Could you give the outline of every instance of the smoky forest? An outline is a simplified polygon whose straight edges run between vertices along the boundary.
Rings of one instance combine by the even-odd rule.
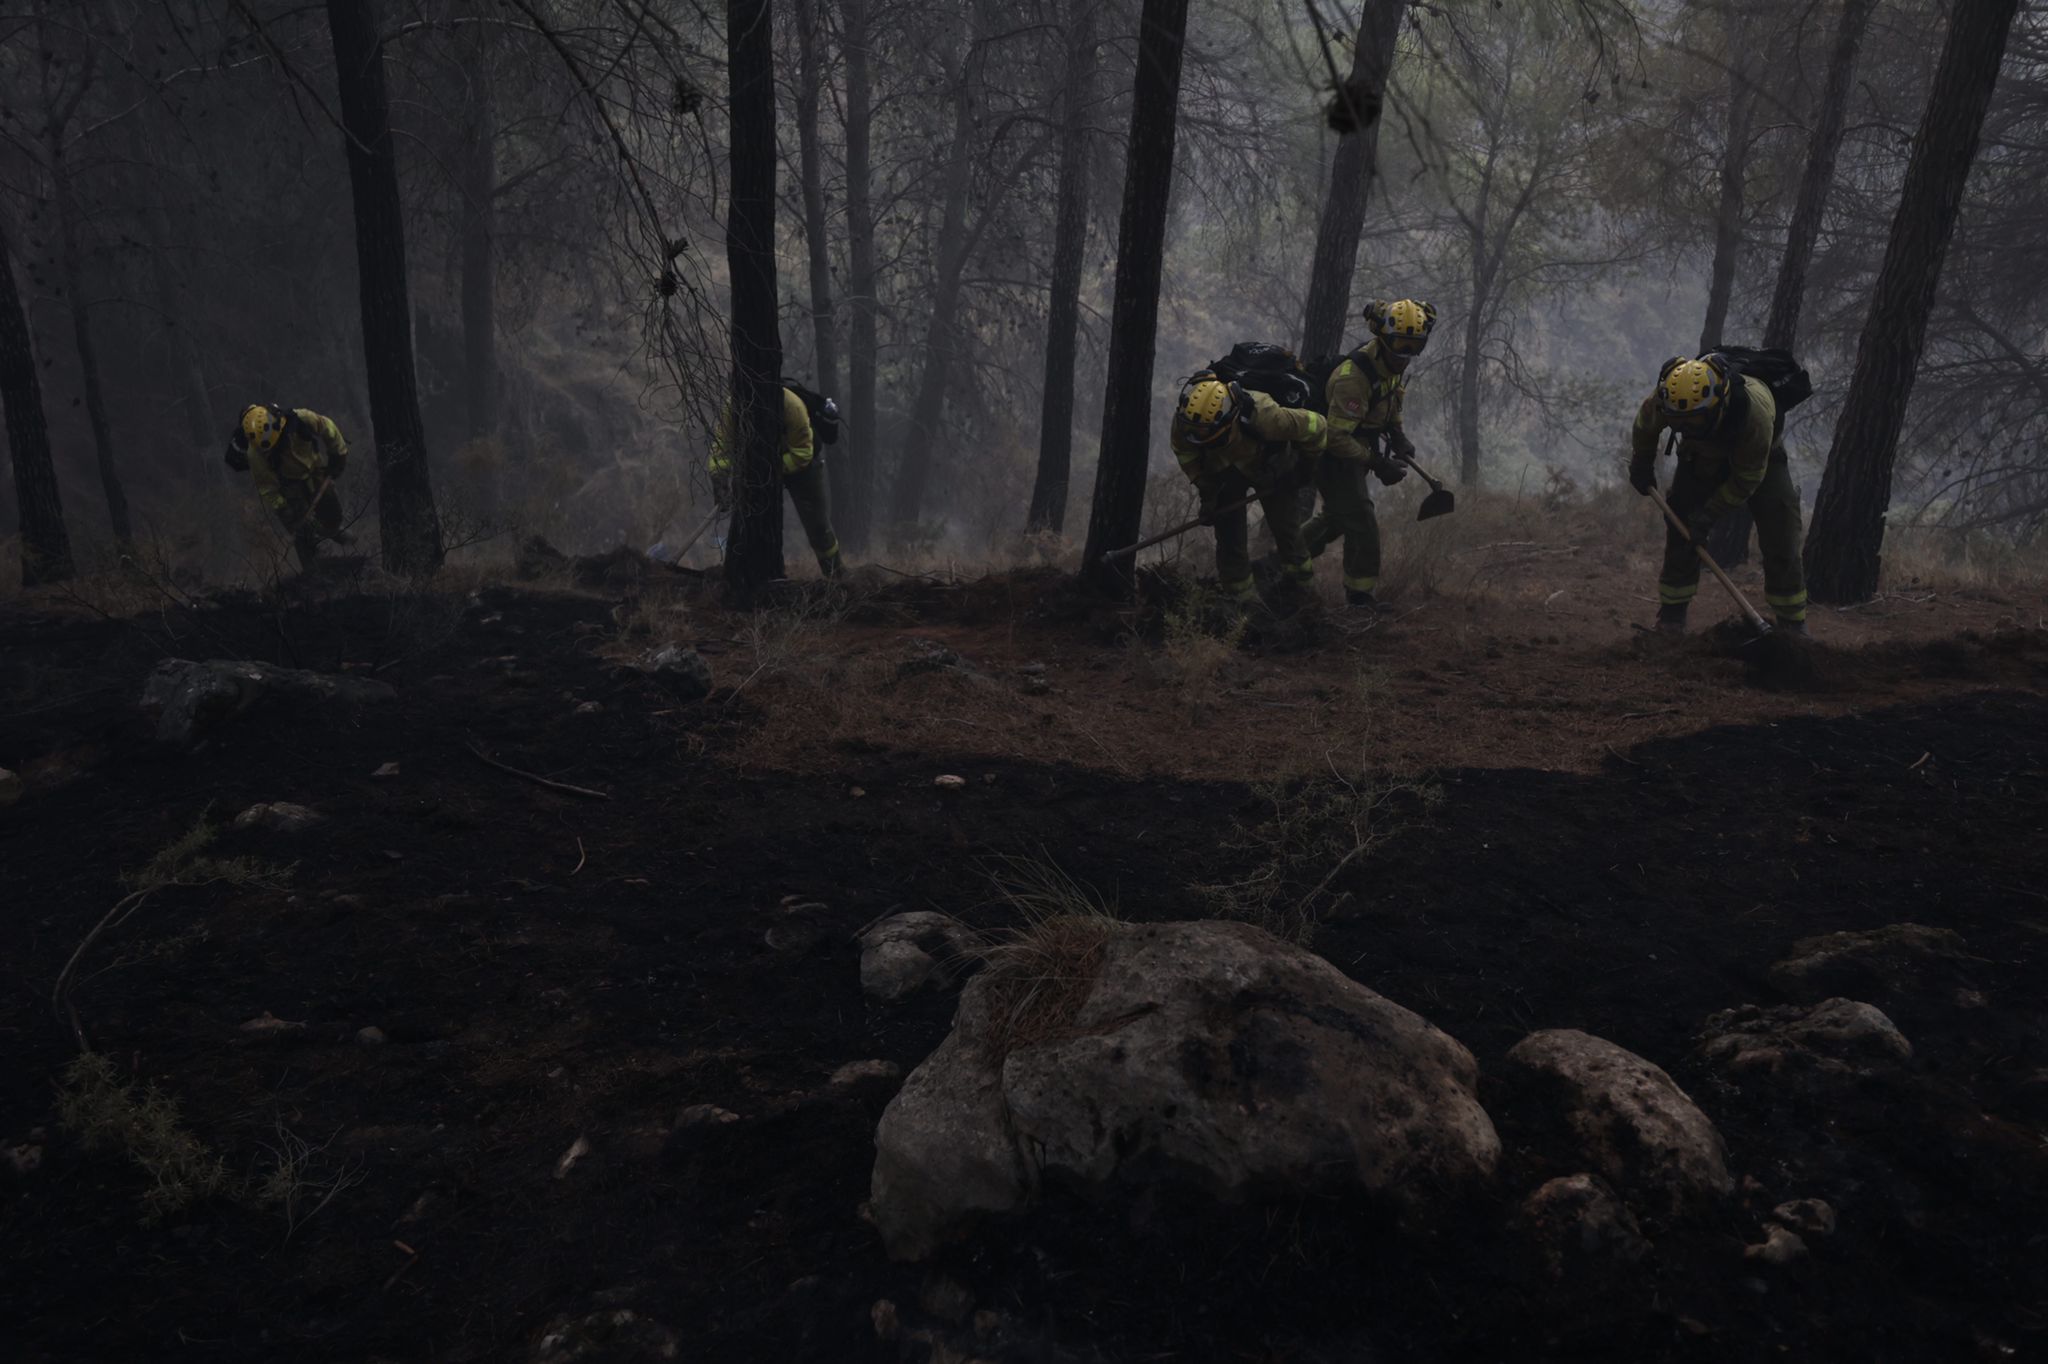
[[[14,1360],[528,1364],[1425,1364],[2015,1361],[2048,1358],[2048,16],[2040,0],[0,0],[0,978],[0,1291]]]

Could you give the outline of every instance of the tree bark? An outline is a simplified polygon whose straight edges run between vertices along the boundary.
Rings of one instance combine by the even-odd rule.
[[[842,460],[845,503],[834,502],[836,528],[848,545],[857,550],[867,546],[871,524],[877,442],[876,380],[877,348],[877,290],[871,188],[871,144],[872,102],[869,69],[870,0],[843,0],[842,23],[846,65],[845,136],[849,291],[849,384]]]
[[[70,579],[75,571],[65,524],[27,316],[14,274],[12,252],[5,224],[0,224],[0,391],[17,502],[22,555],[21,572],[24,587]]]
[[[377,459],[383,566],[395,574],[424,575],[439,567],[445,553],[432,490],[417,388],[402,211],[394,146],[389,126],[383,62],[374,0],[327,0],[326,7],[336,60],[336,77],[352,191],[365,365]]]
[[[1081,572],[1082,582],[1108,594],[1125,590],[1129,580],[1101,559],[1105,553],[1139,539],[1148,464],[1158,300],[1175,151],[1178,95],[1189,0],[1144,0],[1128,144],[1106,380],[1100,457]]]
[[[732,420],[729,448],[735,460],[734,503],[725,567],[727,586],[737,603],[750,606],[759,588],[784,575],[780,454],[783,430],[780,343],[775,255],[776,120],[772,41],[772,0],[726,0],[731,180],[726,249],[731,286]]]
[[[1331,163],[1330,176],[1319,224],[1305,304],[1300,354],[1307,359],[1336,353],[1342,348],[1353,278],[1374,175],[1379,121],[1376,115],[1353,132],[1341,136]],[[1401,26],[1410,0],[1369,0],[1354,47],[1347,90],[1369,91],[1374,102],[1383,102]]]
[[[831,277],[828,226],[818,125],[821,91],[824,83],[817,30],[820,22],[819,0],[796,0],[795,15],[799,40],[799,77],[797,87],[796,112],[805,233],[809,262],[810,304],[816,371],[811,381],[814,388],[836,399],[840,396],[840,373]],[[844,506],[850,498],[846,469],[842,460],[828,459],[824,462],[833,505]]]
[[[465,126],[462,174],[461,278],[466,434],[470,441],[490,439],[499,427],[497,359],[495,329],[495,200],[497,189],[495,95],[490,67],[490,47],[482,35],[471,44],[467,75],[471,86]]]
[[[1945,258],[2019,0],[1957,0],[1923,119],[1915,139],[1901,197],[1859,345],[1857,361],[1823,478],[1804,555],[1810,594],[1818,601],[1841,603],[1869,600],[1879,587],[1883,535],[1897,447]]]
[[[1714,252],[1711,265],[1707,306],[1698,351],[1703,352],[1722,344],[1741,239],[1745,173],[1756,92],[1750,74],[1753,64],[1750,55],[1752,23],[1740,3],[1730,5],[1727,25],[1729,108],[1723,153],[1719,167]]]
[[[1876,6],[1876,0],[1845,0],[1808,145],[1806,162],[1761,344],[1766,347],[1793,350],[1796,345],[1807,277],[1816,246],[1846,122],[1846,113],[1858,48]],[[1709,551],[1724,567],[1741,565],[1749,560],[1753,519],[1746,505],[1733,509],[1715,524],[1709,540]]]
[[[933,447],[937,441],[957,343],[954,334],[962,288],[962,278],[969,253],[966,222],[969,193],[973,184],[981,4],[974,0],[966,54],[952,89],[953,127],[946,156],[941,224],[937,242],[938,269],[923,347],[923,366],[892,494],[891,522],[907,530],[918,522]],[[984,207],[984,213],[995,211],[992,203]]]
[[[1063,78],[1056,216],[1040,426],[1040,452],[1026,526],[1027,533],[1062,533],[1070,485],[1076,362],[1079,332],[1079,296],[1088,231],[1089,156],[1089,106],[1093,98],[1098,4],[1093,0],[1069,0],[1067,20],[1067,49]]]

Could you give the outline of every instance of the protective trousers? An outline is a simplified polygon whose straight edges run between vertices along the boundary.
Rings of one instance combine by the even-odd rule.
[[[835,577],[841,569],[841,552],[839,542],[831,526],[829,485],[822,459],[814,458],[802,469],[784,474],[782,482],[819,564],[823,577]]]
[[[1343,583],[1348,592],[1373,592],[1380,574],[1380,540],[1376,514],[1368,489],[1368,471],[1360,461],[1323,457],[1317,476],[1323,511],[1302,529],[1310,555],[1319,556],[1334,540],[1343,539]]]
[[[1754,518],[1765,580],[1767,602],[1780,622],[1797,622],[1806,619],[1807,598],[1801,556],[1803,530],[1800,494],[1790,475],[1787,459],[1781,451],[1772,453],[1764,480],[1747,502]],[[1728,479],[1728,466],[1725,460],[1680,459],[1666,499],[1681,520],[1689,520]],[[1702,568],[1697,551],[1669,525],[1659,584],[1659,600],[1662,605],[1688,604],[1697,592]]]
[[[1250,558],[1248,509],[1240,506],[1232,510],[1218,511],[1254,492],[1264,512],[1282,569],[1296,582],[1306,582],[1314,571],[1302,535],[1296,500],[1298,480],[1294,472],[1263,477],[1256,483],[1234,466],[1198,481],[1202,516],[1213,524],[1219,588],[1226,594],[1245,601],[1257,595]]]
[[[336,492],[331,482],[315,497],[319,483],[293,479],[282,479],[279,484],[286,501],[277,513],[280,521],[291,534],[302,569],[309,569],[318,555],[321,542],[342,530],[343,511]]]

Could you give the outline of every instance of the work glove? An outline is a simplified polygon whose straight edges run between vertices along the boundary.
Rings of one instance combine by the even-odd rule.
[[[246,472],[249,468],[248,458],[245,450],[237,444],[231,443],[225,448],[224,461],[227,467],[236,472]]]
[[[1631,463],[1629,470],[1629,483],[1639,494],[1647,496],[1656,488],[1655,464]]]
[[[1369,467],[1384,486],[1394,486],[1407,476],[1408,469],[1398,461],[1390,457],[1382,456]]]
[[[1696,546],[1705,546],[1716,518],[1710,506],[1695,510],[1685,517],[1687,532]]]

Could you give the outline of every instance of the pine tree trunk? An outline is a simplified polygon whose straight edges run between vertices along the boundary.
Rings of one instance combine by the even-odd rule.
[[[1106,379],[1101,447],[1081,576],[1083,582],[1105,593],[1123,593],[1131,581],[1120,568],[1102,564],[1102,555],[1139,539],[1150,451],[1152,387],[1164,242],[1173,174],[1178,96],[1189,0],[1144,0],[1128,144]]]
[[[973,184],[978,73],[978,22],[970,26],[968,54],[953,87],[953,125],[945,165],[941,225],[937,243],[938,267],[923,349],[923,366],[892,494],[891,523],[907,532],[918,523],[933,448],[939,439],[944,403],[958,344],[954,334],[968,253],[966,240],[968,197]],[[978,2],[972,7],[976,21],[982,13]]]
[[[1749,52],[1752,27],[1747,14],[1739,5],[1732,5],[1728,17],[1729,110],[1718,180],[1719,193],[1715,219],[1715,246],[1710,273],[1708,300],[1699,347],[1701,353],[1722,344],[1740,246],[1746,168],[1756,91],[1749,74],[1753,64]]]
[[[489,45],[480,37],[471,47],[469,70],[471,94],[464,134],[464,163],[462,170],[461,293],[464,358],[464,388],[467,439],[478,442],[495,436],[499,427],[497,362],[495,328],[495,200],[497,189],[495,98],[489,66]]]
[[[1796,345],[1807,276],[1816,245],[1844,131],[1849,94],[1859,46],[1876,5],[1876,0],[1845,0],[1808,146],[1806,162],[1762,341],[1764,347],[1792,350]],[[1746,505],[1732,509],[1715,524],[1709,540],[1709,551],[1724,567],[1744,565],[1750,557],[1753,519]]]
[[[378,467],[383,566],[397,575],[426,575],[440,566],[444,551],[432,489],[417,390],[401,202],[394,146],[389,126],[383,62],[374,0],[327,0],[326,6],[336,61],[336,77],[352,191],[365,366]]]
[[[874,470],[878,453],[876,395],[877,335],[877,289],[871,191],[870,0],[843,0],[842,23],[847,73],[845,105],[846,185],[849,280],[849,385],[841,461],[845,500],[834,504],[836,528],[847,545],[857,551],[867,545],[873,518]]]
[[[1088,231],[1089,113],[1097,61],[1096,0],[1070,0],[1061,106],[1060,159],[1037,470],[1026,525],[1027,532],[1062,533],[1070,485],[1076,362],[1079,334],[1079,296]]]
[[[133,538],[127,498],[114,462],[114,447],[83,276],[83,264],[77,225],[78,211],[58,135],[54,130],[49,142],[50,164],[59,230],[61,269],[89,427],[93,440],[96,467],[107,505],[110,524],[118,546],[124,553],[132,549]]]
[[[72,554],[64,519],[28,321],[14,274],[12,252],[4,224],[0,224],[0,405],[4,405],[5,425],[18,510],[24,587],[70,579],[74,574]]]
[[[1353,132],[1339,137],[1321,215],[1305,302],[1300,353],[1305,359],[1337,353],[1342,347],[1358,253],[1375,169],[1379,121],[1376,115]],[[1369,0],[1354,48],[1347,89],[1369,92],[1374,102],[1383,101],[1402,22],[1410,0]]]
[[[1457,421],[1460,456],[1460,488],[1477,491],[1480,485],[1481,446],[1479,388],[1483,359],[1484,322],[1487,282],[1481,275],[1477,261],[1483,258],[1484,243],[1475,242],[1475,281],[1473,305],[1468,314],[1463,354],[1460,358],[1460,374],[1457,402]]]
[[[731,283],[732,449],[735,459],[735,499],[725,566],[728,587],[737,604],[750,605],[763,585],[784,576],[780,455],[783,428],[778,304],[775,255],[776,119],[772,39],[772,0],[726,0],[726,33],[730,87],[730,203],[725,242]]]
[[[810,304],[816,371],[810,385],[836,399],[841,396],[838,347],[835,326],[828,232],[818,120],[823,77],[818,47],[820,14],[817,0],[796,0],[795,21],[798,27],[800,61],[796,106],[805,232],[809,263]],[[850,497],[844,462],[838,459],[824,460],[833,505],[844,506]]]
[[[2019,0],[1957,0],[1922,122],[1915,139],[1902,194],[1859,345],[1857,361],[1819,492],[1804,555],[1810,594],[1817,600],[1841,604],[1869,600],[1879,586],[1882,544],[1897,448],[1946,254]]]

